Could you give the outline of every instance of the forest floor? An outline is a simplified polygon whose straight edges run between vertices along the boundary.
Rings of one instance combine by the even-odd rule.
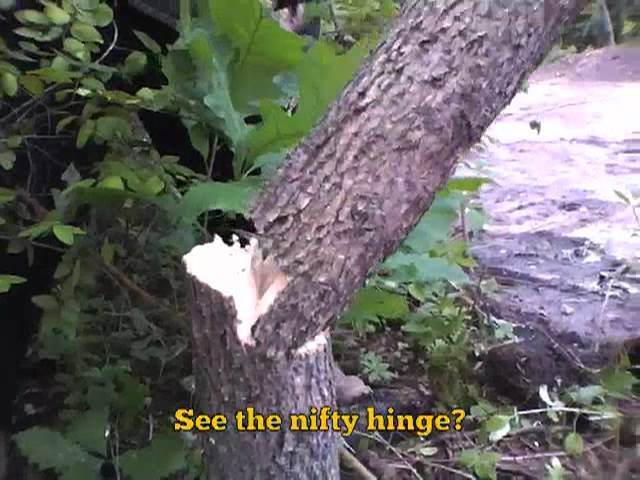
[[[492,317],[513,323],[516,337],[490,348],[481,362],[482,387],[521,411],[540,406],[539,385],[547,385],[550,391],[577,384],[587,385],[599,382],[595,371],[614,362],[621,345],[628,349],[633,363],[640,363],[640,221],[619,194],[640,200],[640,46],[619,46],[565,56],[536,70],[529,79],[526,91],[520,92],[486,132],[482,148],[469,154],[456,173],[463,176],[484,173],[495,182],[484,186],[478,198],[489,220],[471,242],[471,253],[480,266],[476,273],[496,279],[496,287],[484,307]],[[499,451],[498,478],[511,479],[571,478],[582,479],[601,478],[624,479],[640,478],[640,431],[632,431],[625,444],[591,423],[583,432],[586,454],[574,463],[562,448],[563,436],[540,423],[495,443],[493,451]],[[437,434],[424,442],[401,447],[403,440],[372,453],[370,444],[362,460],[381,478],[421,478],[413,467],[429,465],[434,478],[475,478],[451,467],[455,450],[477,447],[480,432],[468,430],[460,434]],[[387,389],[374,389],[373,404],[401,403],[405,411],[422,410],[432,403],[439,389],[430,379],[424,382],[409,372]],[[393,351],[403,342],[390,333],[365,346],[371,351]],[[618,403],[628,425],[640,430],[640,404]],[[554,456],[566,467],[565,476],[549,477],[547,467]],[[420,359],[403,350],[402,362],[417,371]]]
[[[527,91],[520,92],[486,132],[485,149],[466,159],[487,170],[495,183],[484,186],[479,199],[489,218],[482,233],[472,241],[472,253],[481,266],[499,284],[493,297],[493,315],[520,325],[520,341],[493,350],[485,360],[485,370],[498,392],[516,403],[528,387],[535,392],[537,385],[571,385],[582,377],[581,373],[604,366],[618,345],[625,345],[637,363],[640,352],[640,219],[620,195],[640,201],[640,47],[620,46],[570,55],[540,68],[529,79]],[[618,472],[614,478],[638,478],[638,464],[633,473],[620,450],[600,449],[598,473],[583,465],[574,469],[575,478],[603,478],[604,471]],[[522,449],[522,475],[528,460],[537,456],[527,448]],[[630,422],[638,428],[639,405],[627,405],[634,419]],[[637,430],[631,455],[637,464],[640,459]],[[528,377],[528,386],[522,386],[522,376]]]
[[[640,334],[640,223],[632,208],[624,203],[618,193],[640,200],[640,48],[623,46],[573,55],[539,69],[530,77],[528,90],[519,94],[487,131],[487,147],[475,160],[482,162],[496,183],[484,187],[479,198],[490,219],[482,234],[472,243],[473,256],[495,276],[500,285],[499,303],[508,310],[524,311],[527,318],[539,318],[556,334],[573,334],[586,344],[631,339]],[[540,123],[539,131],[530,127],[531,120]]]

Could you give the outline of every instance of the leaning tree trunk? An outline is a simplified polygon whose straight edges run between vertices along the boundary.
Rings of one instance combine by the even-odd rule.
[[[258,248],[226,247],[220,240],[194,249],[184,258],[193,288],[193,346],[199,409],[211,415],[217,412],[229,418],[228,431],[210,434],[204,446],[210,479],[338,479],[338,435],[333,432],[297,433],[288,430],[288,414],[336,404],[328,330],[333,320],[344,310],[373,267],[394,251],[427,209],[462,154],[478,140],[503,107],[512,99],[526,75],[540,62],[565,23],[576,16],[585,2],[578,0],[464,0],[442,1],[406,0],[401,15],[384,40],[313,132],[291,153],[276,179],[261,195],[251,215],[261,237],[270,239],[269,261],[261,261]],[[280,430],[268,433],[235,431],[235,413],[251,406],[259,414],[283,414]]]

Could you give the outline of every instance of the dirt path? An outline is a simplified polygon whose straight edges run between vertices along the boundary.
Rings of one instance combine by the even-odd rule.
[[[502,285],[497,298],[511,321],[526,319],[546,325],[556,335],[578,338],[584,345],[640,336],[640,236],[633,213],[616,195],[615,190],[631,191],[640,197],[640,47],[616,47],[569,57],[540,69],[530,78],[528,93],[520,93],[487,131],[489,147],[483,154],[473,154],[471,160],[484,162],[497,183],[484,187],[480,198],[490,218],[485,230],[473,243],[472,251],[479,261]],[[530,121],[540,122],[540,132],[530,127]]]

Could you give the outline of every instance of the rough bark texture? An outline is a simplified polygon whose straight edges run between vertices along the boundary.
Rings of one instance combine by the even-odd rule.
[[[505,105],[512,99],[525,76],[539,63],[567,20],[575,17],[585,2],[578,0],[466,0],[442,2],[406,0],[401,16],[371,57],[312,133],[290,154],[277,179],[261,195],[252,213],[258,232],[272,241],[271,254],[291,280],[269,313],[259,319],[254,330],[258,351],[272,358],[284,356],[324,329],[341,313],[372,268],[394,251],[429,207],[436,191],[444,185],[458,159],[475,143]]]
[[[192,310],[194,366],[198,396],[198,411],[209,415],[224,414],[229,420],[227,431],[206,434],[204,446],[209,478],[213,480],[293,479],[333,479],[339,477],[337,441],[334,432],[298,433],[288,431],[287,414],[292,413],[309,413],[311,407],[335,405],[331,350],[328,342],[315,351],[305,355],[297,355],[289,362],[272,363],[263,361],[245,352],[236,336],[235,311],[232,302],[192,278],[193,295]],[[256,412],[265,415],[273,413],[283,416],[281,432],[239,432],[234,429],[234,414],[249,407],[255,408]]]
[[[394,251],[427,209],[462,154],[475,143],[503,107],[511,100],[530,68],[541,60],[564,23],[577,14],[584,0],[461,0],[444,2],[406,1],[398,21],[367,63],[307,139],[290,154],[277,179],[259,198],[252,215],[259,233],[271,240],[271,254],[290,281],[267,313],[259,318],[252,333],[257,345],[243,348],[237,340],[232,303],[194,279],[193,348],[200,408],[204,411],[232,416],[236,410],[252,406],[262,413],[306,412],[312,406],[334,405],[334,389],[328,344],[309,355],[296,354],[297,349],[324,330],[341,313],[372,268]],[[218,433],[207,437],[205,453],[211,479],[337,479],[337,436],[324,433],[294,434],[283,429],[280,433]]]

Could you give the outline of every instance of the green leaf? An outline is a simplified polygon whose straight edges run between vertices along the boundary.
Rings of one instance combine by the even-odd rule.
[[[102,259],[106,265],[112,265],[113,261],[115,255],[116,249],[114,244],[110,243],[105,240],[102,246],[100,254]]]
[[[132,418],[141,412],[145,407],[145,402],[149,395],[149,390],[148,386],[141,382],[139,378],[133,376],[125,372],[118,375],[117,381],[118,389],[118,395],[117,404],[118,408]],[[146,353],[150,353],[153,347],[145,344]],[[163,351],[159,351],[161,355],[155,358],[162,358]],[[143,318],[145,315],[138,311]]]
[[[209,132],[206,126],[202,123],[194,123],[188,130],[189,135],[191,142],[193,146],[202,156],[205,160],[209,161]]]
[[[56,134],[58,134],[74,121],[77,117],[76,115],[71,115],[60,120],[57,124],[55,130]]]
[[[29,238],[34,239],[47,234],[51,229],[55,225],[60,223],[56,221],[44,221],[36,224],[20,232],[18,236],[21,238]]]
[[[95,130],[95,121],[90,119],[89,119],[80,127],[76,141],[77,148],[83,148],[87,142],[90,137],[94,134]]]
[[[153,102],[155,96],[158,91],[158,90],[151,89],[147,87],[142,87],[137,93],[136,91],[136,96],[147,102]]]
[[[11,202],[15,199],[15,191],[13,190],[2,187],[0,187],[0,205]]]
[[[73,289],[75,289],[79,282],[82,270],[81,269],[81,262],[79,258],[75,263],[74,266],[71,278],[71,285]]]
[[[111,379],[103,385],[94,385],[89,387],[87,394],[87,402],[91,409],[106,408],[111,404],[117,400],[118,395],[115,390],[115,387]]]
[[[102,92],[105,91],[105,86],[102,82],[95,78],[91,77],[85,77],[81,79],[81,84],[85,87],[98,92]]]
[[[113,10],[105,3],[101,3],[96,9],[93,13],[95,21],[95,25],[99,27],[105,27],[111,24],[113,20],[114,16]]]
[[[489,402],[490,401],[480,399],[478,403],[470,408],[470,413],[473,418],[478,420],[485,419],[493,415],[497,412],[498,408]]]
[[[325,113],[329,106],[343,90],[347,83],[351,80],[367,54],[366,50],[357,45],[353,47],[346,53],[340,53],[335,48],[318,41],[310,50],[296,71],[299,79],[300,93],[299,108],[296,115],[309,125],[313,126]],[[318,75],[318,72],[329,72],[329,75]]]
[[[118,103],[124,105],[135,105],[140,103],[140,99],[134,96],[122,91],[114,90],[110,90],[102,93],[103,97],[108,101],[114,103]]]
[[[38,47],[38,46],[31,42],[25,41],[19,41],[18,44],[20,48],[27,52],[37,54],[42,54],[45,53],[41,51]]]
[[[57,300],[54,296],[50,295],[38,295],[31,298],[32,303],[39,307],[44,311],[56,311],[60,308],[59,304]]]
[[[19,82],[22,87],[35,97],[41,97],[44,92],[44,84],[42,80],[32,75],[23,75],[19,78]]]
[[[22,23],[40,25],[47,25],[51,22],[48,17],[40,11],[32,9],[24,9],[24,10],[15,11],[14,15],[17,20]]]
[[[247,175],[257,169],[261,169],[261,178],[269,178],[274,175],[280,165],[282,165],[285,155],[282,151],[279,153],[266,153],[256,158],[245,175]]]
[[[125,474],[130,478],[138,480],[161,480],[186,467],[186,456],[185,449],[180,436],[172,433],[155,435],[150,446],[142,449],[134,450],[130,450],[121,455],[120,460],[120,464]]]
[[[121,176],[112,175],[107,177],[106,177],[98,183],[97,187],[104,188],[108,188],[120,190],[124,190],[125,186]]]
[[[579,456],[583,453],[584,449],[584,442],[582,438],[578,433],[572,432],[565,437],[564,442],[564,448],[567,453],[572,456]]]
[[[58,224],[53,226],[53,233],[58,240],[67,245],[73,245],[75,235],[82,235],[86,233],[83,230],[77,227],[69,225],[62,225]]]
[[[108,414],[107,409],[93,409],[76,416],[66,432],[69,439],[76,442],[86,450],[97,453],[101,455],[105,454],[105,431],[108,424]]]
[[[343,89],[363,60],[365,52],[355,46],[347,54],[339,55],[335,49],[318,41],[296,68],[300,89],[299,107],[294,116],[288,116],[277,102],[269,100],[260,102],[260,111],[263,121],[262,125],[251,132],[248,139],[249,147],[248,159],[252,161],[265,153],[279,152],[296,144],[315,124],[325,113],[329,105]],[[319,76],[318,72],[327,72]]]
[[[14,65],[13,64],[0,59],[0,72],[9,72],[17,76],[20,75],[20,70]]]
[[[27,279],[19,276],[3,274],[0,274],[0,294],[8,292],[10,288],[14,285],[26,283]]]
[[[451,227],[458,218],[458,212],[457,205],[453,205],[448,200],[449,196],[445,193],[439,192],[429,210],[425,213],[421,219],[404,241],[402,245],[417,253],[425,253],[429,251],[439,242],[445,242],[448,238]]]
[[[138,75],[143,72],[146,67],[147,63],[147,55],[139,51],[135,51],[130,53],[125,60],[124,67],[124,74],[130,77],[134,77]]]
[[[135,200],[145,198],[137,194],[131,192],[118,190],[111,188],[102,188],[98,187],[88,188],[80,187],[74,189],[73,201],[69,208],[72,212],[81,205],[86,204],[105,208],[116,209],[123,208],[126,203]]]
[[[9,72],[2,72],[0,75],[0,86],[3,92],[10,97],[16,96],[18,89],[18,81],[17,77],[13,74]]]
[[[600,380],[602,386],[610,396],[622,398],[626,396],[632,394],[634,386],[640,382],[630,371],[618,368],[607,368],[601,373]]]
[[[239,165],[245,159],[244,140],[249,129],[244,122],[244,115],[237,111],[231,99],[230,82],[228,71],[235,53],[226,43],[212,40],[206,31],[196,30],[178,47],[172,48],[163,60],[163,70],[173,91],[177,94],[194,102],[200,117],[211,129],[219,132],[236,154],[234,167],[237,179],[239,175]]]
[[[257,191],[257,183],[249,179],[240,181],[227,183],[209,181],[201,183],[191,187],[182,199],[178,208],[177,217],[190,221],[195,221],[198,215],[207,211],[214,210],[221,210],[240,214],[244,214],[248,213],[249,202]]]
[[[68,12],[61,8],[53,2],[46,1],[42,1],[44,8],[44,13],[49,20],[54,24],[59,26],[68,24],[70,22],[71,18]]]
[[[305,122],[299,121],[299,119],[291,117],[285,112],[277,102],[267,101],[263,101],[260,105],[260,112],[262,119],[262,125],[252,130],[248,137],[249,151],[248,158],[250,162],[259,157],[269,153],[277,153],[288,149],[297,143],[300,139],[304,137],[311,127]]]
[[[451,190],[456,190],[466,192],[475,192],[479,190],[482,186],[488,183],[493,183],[493,179],[486,177],[460,177],[456,178],[451,178],[446,185],[446,189]]]
[[[491,442],[495,442],[501,439],[507,435],[511,431],[510,424],[510,417],[503,415],[495,415],[491,417],[484,423],[483,428],[489,435],[489,439]]]
[[[54,273],[54,278],[58,280],[63,278],[67,276],[72,273],[73,269],[73,264],[68,261],[68,259],[65,259],[59,263]]]
[[[0,167],[6,170],[11,170],[15,164],[16,158],[15,152],[11,150],[0,151]]]
[[[82,448],[62,435],[58,432],[42,427],[33,427],[15,435],[13,437],[21,453],[42,470],[53,469],[60,471],[67,469],[78,463],[90,463],[90,457]]]
[[[65,57],[58,55],[52,60],[51,64],[51,68],[58,70],[67,71],[69,68],[69,63],[67,59]]]
[[[94,457],[89,457],[89,460],[85,462],[79,462],[68,467],[60,474],[59,480],[83,480],[96,478],[97,475],[103,462],[99,459]]]
[[[425,255],[396,252],[382,264],[382,268],[391,271],[391,278],[396,281],[403,282],[425,282],[429,283],[440,280],[444,280],[457,284],[469,283],[469,278],[460,267],[444,258],[431,258]]]
[[[497,476],[496,467],[500,458],[499,454],[491,452],[481,452],[479,449],[463,450],[459,456],[459,460],[462,465],[473,471],[478,478],[482,480],[496,480]]]
[[[281,93],[273,81],[275,74],[292,70],[302,59],[305,42],[300,36],[285,30],[274,20],[264,17],[259,0],[241,0],[233,2],[210,2],[209,6],[217,33],[224,35],[237,53],[238,61],[234,63],[230,72],[232,100],[237,109],[246,114],[255,113],[255,106],[251,105],[257,100],[280,97]]]
[[[75,56],[77,53],[85,51],[85,44],[82,42],[72,37],[66,37],[63,42],[63,49],[69,53]]]
[[[36,62],[39,61],[27,55],[21,51],[19,50],[7,50],[3,53],[6,55],[10,58],[16,60],[28,62]]]
[[[194,35],[188,45],[189,59],[195,66],[194,72],[200,77],[207,79],[204,94],[202,100],[211,114],[209,123],[213,126],[218,126],[231,141],[232,145],[237,148],[246,133],[247,128],[244,122],[244,115],[239,113],[232,101],[231,92],[232,81],[228,72],[233,56],[233,51],[220,43],[210,44],[206,33],[199,31],[194,33]]]
[[[566,472],[561,463],[557,457],[553,457],[550,462],[550,464],[545,465],[545,469],[547,473],[544,480],[562,480],[566,478]]]
[[[22,141],[22,136],[18,135],[14,135],[10,136],[5,140],[8,147],[12,149],[17,148],[21,145]]]
[[[133,33],[144,46],[154,54],[161,54],[161,48],[159,44],[148,35],[142,31],[134,30]]]
[[[480,210],[475,208],[471,208],[466,213],[466,219],[467,227],[469,231],[480,231],[485,224],[487,220],[487,216]]]
[[[397,319],[402,318],[409,313],[409,307],[405,296],[372,287],[366,287],[359,290],[356,294],[355,298],[349,311],[352,316],[354,314],[368,316],[375,316],[390,319]]]
[[[106,115],[100,117],[96,120],[94,140],[99,144],[118,138],[125,139],[129,138],[131,132],[131,128],[128,121],[118,116],[112,115]]]
[[[32,75],[36,75],[46,82],[53,83],[70,83],[74,80],[82,76],[82,74],[78,72],[68,71],[62,70],[58,68],[46,67],[27,72]],[[64,92],[57,92],[60,93],[66,93]]]
[[[163,180],[158,176],[154,175],[145,180],[136,190],[139,193],[143,195],[155,196],[161,193],[165,189],[165,184]]]
[[[103,39],[101,35],[96,28],[91,25],[85,23],[79,22],[74,22],[71,27],[70,31],[73,36],[77,39],[83,42],[103,43]]]
[[[20,27],[15,29],[14,28],[14,33],[18,35],[23,37],[32,39],[39,42],[49,42],[54,40],[60,37],[63,33],[62,28],[58,27],[53,27],[46,30],[37,30],[27,27]]]
[[[587,385],[589,386],[579,387],[575,391],[569,392],[570,396],[575,403],[585,406],[593,405],[595,400],[604,398],[606,394],[606,390],[600,385]]]
[[[97,9],[100,4],[100,0],[73,0],[73,4],[77,9],[93,11],[93,10]]]

